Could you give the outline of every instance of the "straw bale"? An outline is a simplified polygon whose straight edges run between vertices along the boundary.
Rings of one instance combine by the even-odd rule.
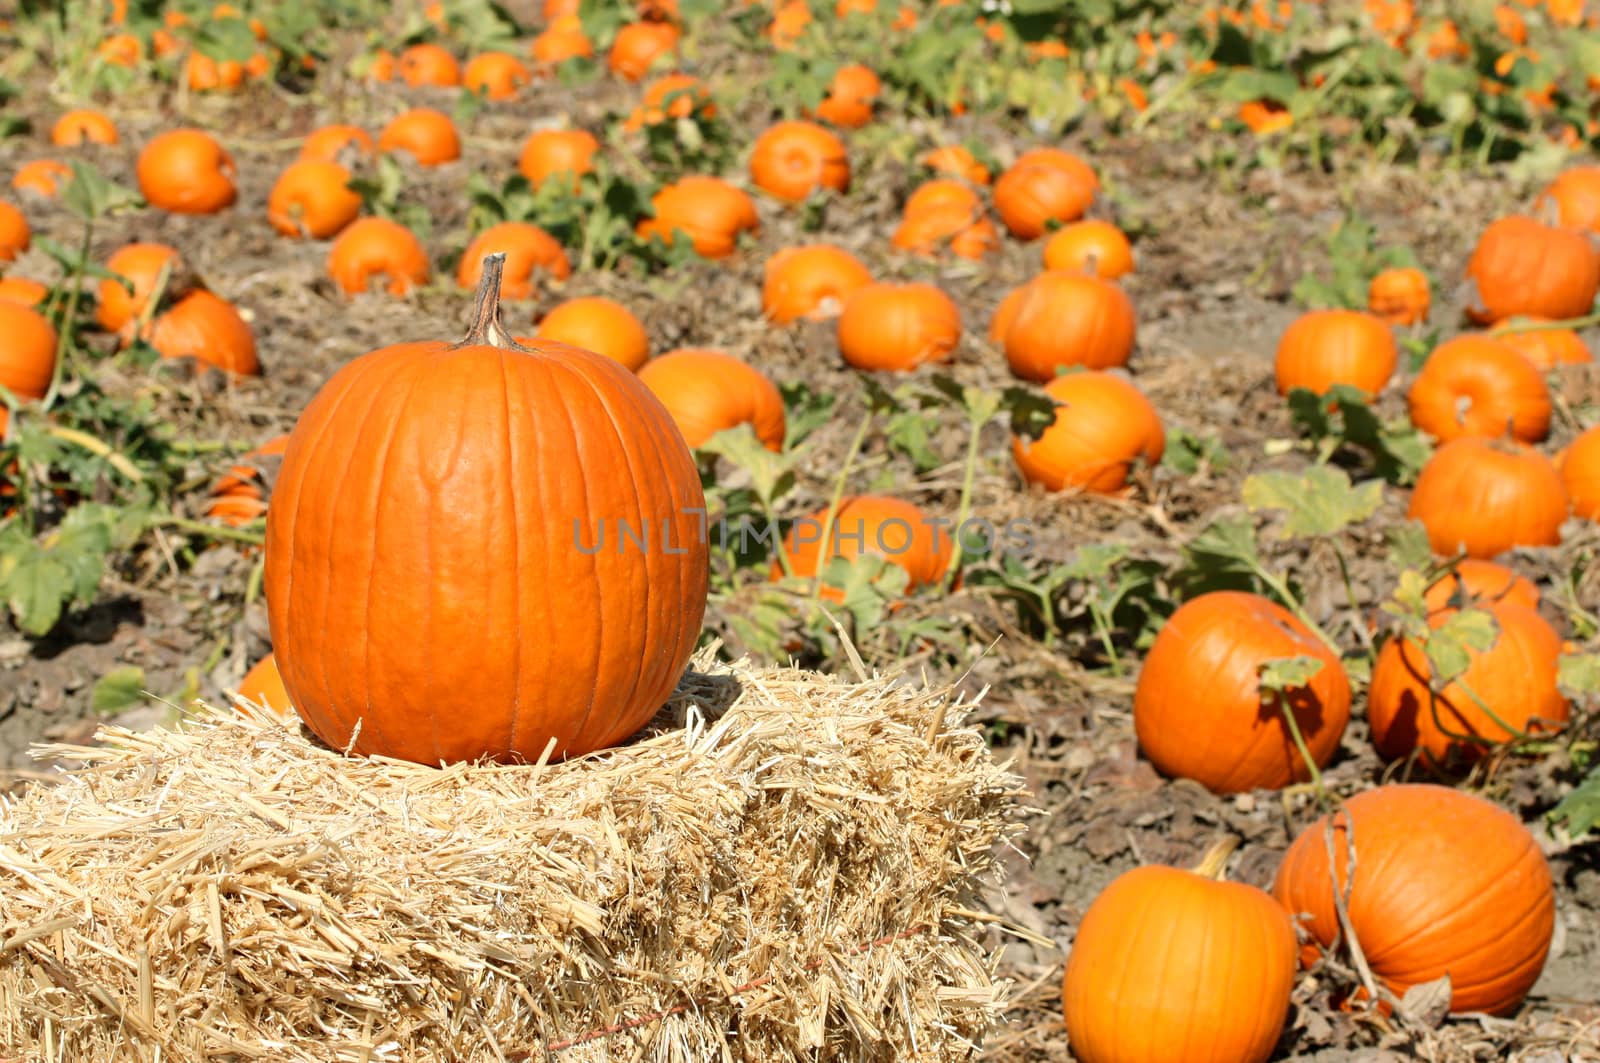
[[[36,785],[0,806],[0,1057],[95,1063],[114,1060],[431,1061],[862,1061],[967,1059],[1006,1003],[979,894],[998,874],[994,851],[1018,830],[1020,781],[995,762],[953,693],[879,676],[854,684],[802,671],[719,665],[703,653],[646,736],[626,747],[563,764],[433,767],[344,757],[321,746],[290,717],[203,708],[170,731],[101,730],[96,747],[42,747],[38,754],[70,764],[59,783]]]

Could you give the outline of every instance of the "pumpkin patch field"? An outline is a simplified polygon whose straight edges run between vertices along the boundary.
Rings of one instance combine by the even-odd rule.
[[[1600,1060],[1600,9],[1564,0],[298,0],[26,0],[0,7],[0,955],[0,1059],[401,1058],[425,1045],[441,1059],[1165,1061]],[[213,974],[242,1002],[283,994],[269,1021],[205,1010]],[[231,848],[161,838],[185,808]],[[570,788],[572,829],[517,787]],[[95,939],[84,916],[93,879],[113,894]],[[501,884],[542,906],[514,928]],[[404,806],[391,831],[342,821]],[[902,888],[912,919],[870,918]],[[572,965],[535,979],[527,948]],[[316,824],[303,861],[278,844]],[[448,878],[490,851],[514,862]],[[377,854],[332,858],[353,837]]]

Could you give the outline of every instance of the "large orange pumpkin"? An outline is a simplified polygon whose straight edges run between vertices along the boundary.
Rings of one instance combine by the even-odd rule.
[[[845,146],[837,136],[821,126],[807,121],[784,121],[774,125],[757,137],[749,163],[751,178],[755,185],[779,199],[793,203],[801,202],[817,190],[827,188],[843,193],[849,186],[851,170]]]
[[[1596,426],[1583,433],[1567,447],[1561,459],[1560,474],[1574,514],[1585,519],[1600,521],[1600,426]]]
[[[1231,842],[1216,846],[1193,871],[1149,865],[1121,874],[1093,900],[1077,928],[1063,977],[1062,1002],[1072,1057],[1082,1063],[1265,1063],[1272,1055],[1287,1016],[1296,972],[1296,938],[1290,916],[1266,891],[1221,879]]]
[[[781,249],[768,259],[764,269],[763,311],[771,321],[782,324],[804,318],[819,319],[837,316],[852,294],[873,282],[869,271],[855,256],[833,245],[817,244]]]
[[[1386,386],[1398,364],[1399,350],[1389,327],[1373,314],[1340,309],[1310,311],[1296,319],[1284,332],[1277,347],[1275,367],[1278,392],[1285,395],[1298,387],[1323,395],[1335,385],[1349,385],[1369,395],[1376,395]]]
[[[260,371],[253,331],[233,306],[225,300],[204,289],[196,289],[184,295],[151,322],[147,341],[165,358],[191,358],[226,372],[243,375],[257,375]]]
[[[469,244],[459,264],[457,274],[458,284],[465,288],[475,287],[481,277],[482,262],[488,254],[505,253],[505,262],[501,292],[502,299],[517,300],[530,298],[535,294],[538,276],[542,273],[561,281],[570,276],[571,268],[564,249],[558,240],[533,223],[506,221],[492,226],[481,233]]]
[[[758,231],[759,221],[754,204],[746,193],[718,177],[690,175],[661,190],[652,199],[653,217],[640,221],[635,229],[639,237],[646,240],[657,238],[668,244],[673,244],[679,231],[688,237],[697,253],[703,257],[716,259],[731,256],[736,249],[739,233]]]
[[[1452,1011],[1513,1014],[1544,968],[1554,927],[1555,905],[1551,873],[1535,839],[1515,817],[1480,797],[1436,785],[1384,785],[1349,798],[1331,817],[1333,868],[1328,857],[1329,816],[1312,823],[1295,839],[1277,872],[1272,893],[1324,949],[1341,936],[1333,891],[1346,895],[1351,926],[1371,969],[1392,993],[1403,995],[1408,988],[1450,975]],[[1302,963],[1314,962],[1318,949],[1310,945],[1302,950]]]
[[[1045,394],[1058,403],[1053,423],[1036,439],[1013,437],[1013,455],[1025,479],[1053,491],[1074,488],[1100,493],[1117,493],[1126,488],[1128,473],[1136,460],[1154,466],[1164,453],[1165,435],[1160,416],[1146,397],[1131,383],[1120,376],[1098,370],[1064,374],[1044,386]]]
[[[953,548],[953,539],[948,520],[939,524],[914,504],[889,496],[868,494],[841,498],[831,528],[826,524],[827,506],[794,523],[784,543],[795,576],[815,577],[822,554],[822,539],[828,539],[828,558],[854,559],[863,555],[877,556],[905,570],[908,576],[907,591],[940,582],[948,569]],[[775,561],[771,574],[773,579],[782,578],[782,569]],[[837,599],[839,592],[827,596]]]
[[[1319,768],[1332,758],[1350,717],[1351,689],[1339,657],[1288,610],[1264,597],[1244,592],[1225,591],[1202,594],[1181,606],[1160,630],[1148,653],[1136,687],[1133,711],[1139,745],[1154,765],[1166,775],[1193,779],[1218,794],[1279,787],[1310,778],[1310,771],[1285,719],[1291,712],[1312,759]],[[1259,669],[1270,660],[1305,656],[1322,662],[1322,668],[1303,685],[1279,695],[1261,691]]]
[[[994,205],[1007,229],[1019,239],[1032,240],[1044,234],[1051,225],[1075,221],[1085,213],[1098,190],[1099,182],[1093,170],[1078,157],[1060,149],[1038,148],[1025,153],[995,181]]]
[[[1495,338],[1515,350],[1542,373],[1562,365],[1591,363],[1594,356],[1578,333],[1570,329],[1553,327],[1546,319],[1520,318],[1502,323],[1494,332]]]
[[[1059,370],[1079,366],[1096,370],[1124,366],[1133,352],[1136,324],[1132,303],[1118,285],[1084,273],[1044,272],[1019,290],[1013,303],[1009,297],[996,316],[995,326],[1012,372],[1025,379],[1042,382],[1052,379]]]
[[[561,344],[514,345],[498,321],[499,261],[485,262],[474,323],[465,341],[400,343],[359,357],[336,373],[304,411],[291,436],[268,517],[264,579],[272,639],[290,698],[306,724],[332,747],[432,764],[486,758],[505,761],[574,756],[619,742],[638,730],[669,697],[698,639],[708,591],[708,548],[699,526],[705,503],[695,463],[666,410],[638,379],[612,359]]]
[[[1416,427],[1443,441],[1469,436],[1500,438],[1508,435],[1522,442],[1538,442],[1548,434],[1552,410],[1550,392],[1539,370],[1512,347],[1486,336],[1461,336],[1437,346],[1407,393],[1411,418]]]
[[[1485,651],[1468,650],[1472,661],[1465,674],[1430,693],[1432,668],[1423,647],[1399,636],[1384,643],[1375,663],[1368,698],[1368,714],[1375,746],[1385,759],[1400,759],[1420,749],[1426,761],[1436,765],[1471,763],[1493,745],[1515,738],[1510,728],[1522,733],[1555,731],[1569,718],[1569,707],[1556,685],[1557,662],[1562,650],[1561,638],[1537,612],[1525,605],[1502,601],[1471,603],[1494,617],[1498,630],[1493,646]],[[1441,627],[1456,611],[1446,608],[1429,615],[1431,627]]]
[[[381,131],[378,144],[379,150],[385,152],[401,152],[409,154],[422,166],[436,166],[459,159],[461,154],[461,141],[454,122],[447,114],[431,108],[415,108],[399,115],[388,123]]]
[[[848,299],[838,321],[838,340],[840,351],[846,362],[859,369],[905,371],[926,363],[947,361],[952,355],[961,333],[960,312],[950,297],[933,285],[918,283],[873,283],[857,289]]]
[[[592,296],[571,299],[551,309],[541,321],[536,333],[536,339],[577,347],[604,355],[632,370],[638,370],[649,358],[650,342],[648,332],[636,316],[623,305],[605,297]]]
[[[163,133],[150,140],[138,156],[136,174],[141,193],[152,206],[175,213],[208,214],[217,212],[232,204],[237,196],[233,179],[237,171],[233,159],[210,135],[197,129],[178,129]]]
[[[1486,228],[1468,261],[1467,276],[1475,291],[1467,306],[1468,317],[1483,325],[1522,315],[1561,320],[1579,317],[1589,312],[1600,284],[1600,259],[1587,236],[1579,230],[1550,227],[1522,215],[1499,219]]]
[[[1561,478],[1549,459],[1528,447],[1501,441],[1462,436],[1440,447],[1426,462],[1413,489],[1408,515],[1424,523],[1433,551],[1446,557],[1464,549],[1469,557],[1489,559],[1516,546],[1557,545],[1561,540],[1560,529],[1569,509]]]
[[[786,422],[782,396],[771,380],[749,365],[720,351],[701,349],[679,349],[647,362],[638,372],[639,379],[661,400],[691,448],[698,448],[719,431],[750,423],[758,440],[769,450],[779,451],[784,441]]]

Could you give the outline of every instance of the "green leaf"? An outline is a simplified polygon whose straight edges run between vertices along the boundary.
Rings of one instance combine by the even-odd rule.
[[[1402,571],[1425,568],[1431,562],[1432,550],[1426,527],[1419,520],[1409,519],[1402,523],[1385,528],[1385,535],[1388,545],[1388,559],[1391,566]]]
[[[755,491],[764,499],[772,501],[781,497],[794,485],[793,452],[772,452],[758,439],[750,423],[742,423],[734,427],[717,432],[698,448],[701,452],[721,456],[749,474]]]
[[[1382,483],[1374,480],[1354,487],[1344,471],[1325,465],[1315,465],[1299,475],[1285,472],[1266,472],[1247,477],[1242,489],[1244,503],[1252,510],[1281,510],[1286,516],[1282,534],[1284,538],[1331,536],[1371,516],[1382,503]]]
[[[1059,403],[1043,391],[1019,386],[1009,386],[1002,393],[1003,406],[1008,411],[1011,431],[1016,435],[1028,440],[1036,440],[1055,423]]]
[[[1167,443],[1162,460],[1162,465],[1187,476],[1195,475],[1203,467],[1220,470],[1228,467],[1231,460],[1227,450],[1218,438],[1211,436],[1200,436],[1176,425],[1168,432]]]
[[[1234,572],[1251,570],[1259,564],[1259,551],[1252,522],[1248,516],[1222,517],[1201,530],[1183,549],[1189,566],[1202,571]]]
[[[1307,655],[1270,659],[1260,663],[1257,669],[1260,688],[1266,691],[1286,692],[1303,687],[1323,670],[1325,663],[1321,658]]]
[[[1437,689],[1455,680],[1467,671],[1475,654],[1487,651],[1493,646],[1498,634],[1498,627],[1490,612],[1474,609],[1465,609],[1451,614],[1442,624],[1431,631],[1423,644],[1431,665]]]
[[[1600,766],[1596,766],[1581,783],[1547,814],[1552,823],[1562,823],[1567,833],[1574,838],[1584,837],[1600,825]]]
[[[814,391],[805,382],[792,382],[779,385],[786,410],[786,427],[785,450],[791,450],[812,434],[815,430],[831,421],[836,403],[836,395],[831,392],[821,393]]]
[[[1600,653],[1583,654],[1564,654],[1558,660],[1558,686],[1571,697],[1578,698],[1600,695]]]
[[[91,693],[91,707],[97,714],[112,715],[141,704],[145,698],[146,681],[144,670],[136,666],[122,666],[113,669],[96,682]]]
[[[1091,580],[1097,580],[1107,576],[1118,563],[1127,557],[1129,551],[1125,545],[1107,543],[1091,543],[1079,547],[1070,562],[1058,570],[1064,578]]]

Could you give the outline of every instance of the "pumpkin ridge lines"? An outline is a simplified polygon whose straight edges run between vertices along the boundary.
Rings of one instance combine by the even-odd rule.
[[[501,393],[505,430],[504,444],[506,449],[507,499],[511,509],[510,531],[512,539],[512,556],[516,561],[517,574],[512,581],[512,593],[516,596],[513,646],[514,652],[511,716],[508,733],[507,750],[517,751],[517,734],[520,722],[522,683],[523,612],[520,574],[522,545],[517,487],[520,478],[517,474],[518,466],[511,407],[511,394],[513,378],[508,369],[507,359],[509,355],[523,356],[521,350],[509,350],[501,348],[499,352],[498,362],[501,373]]]

